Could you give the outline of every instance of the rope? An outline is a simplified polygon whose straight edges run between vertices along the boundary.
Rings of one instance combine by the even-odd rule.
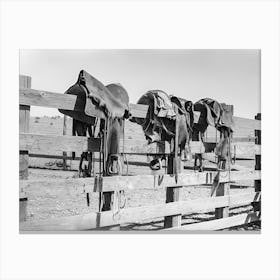
[[[231,156],[231,139],[232,135],[230,132],[229,136],[229,140],[228,151],[228,155],[229,169],[229,181],[231,181],[231,159],[232,161]]]
[[[215,146],[217,149],[217,130],[216,128],[215,139]],[[216,153],[215,154],[215,161],[218,165],[218,157]]]
[[[103,148],[100,152],[99,172],[99,184],[103,182],[103,174],[104,176],[106,172],[106,168],[107,150],[107,146],[108,130],[109,120],[107,117],[105,120],[105,124],[103,129],[103,135],[102,135],[100,130],[99,132],[100,136],[104,136],[102,138],[102,143],[101,147]],[[101,212],[104,205],[104,197],[103,192],[102,190],[99,194],[99,211]],[[100,122],[100,127],[101,125],[101,120]],[[101,159],[102,157],[102,161]]]
[[[126,164],[126,176],[128,176],[129,170],[129,164],[127,158],[127,156],[125,152],[125,120],[123,120],[123,158]]]
[[[113,220],[117,221],[120,220],[121,214],[121,210],[126,207],[125,206],[127,201],[124,190],[117,190],[119,191],[114,191],[114,197],[111,203],[111,207],[113,212]],[[123,204],[121,204],[122,200],[122,196],[124,198],[123,200]]]

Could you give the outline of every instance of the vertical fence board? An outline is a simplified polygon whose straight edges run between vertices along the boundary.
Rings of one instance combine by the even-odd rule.
[[[25,133],[29,132],[30,109],[30,106],[24,105],[20,105],[19,108],[19,131],[20,133],[24,132]],[[29,158],[28,151],[20,151],[19,160],[19,179],[28,179],[28,170]],[[19,220],[20,222],[26,220],[27,216],[27,197],[21,197],[19,200]],[[19,79],[19,87],[22,88],[31,88],[31,77],[25,76],[20,76]]]
[[[255,155],[255,170],[261,170],[261,155]],[[255,130],[255,144],[260,145],[261,145],[261,130]],[[255,191],[261,192],[261,180],[255,180],[254,183]],[[260,211],[261,209],[261,202],[253,202],[252,205],[254,209],[254,211]],[[256,120],[261,120],[261,115],[259,112],[255,117]]]
[[[216,196],[222,196],[229,195],[230,185],[229,183],[220,183],[216,191]],[[219,208],[216,208],[215,211],[215,218],[217,218],[217,219],[229,217],[229,207],[223,207]]]
[[[219,183],[218,188],[217,186],[216,194],[215,194],[218,198],[218,196],[222,196],[229,195],[230,188],[230,184],[228,183]],[[229,207],[220,207],[215,209],[215,218],[218,219],[229,217]],[[226,169],[226,164],[224,164],[222,168],[222,169]],[[220,140],[221,138],[221,131],[220,133]],[[229,167],[230,169],[230,164]]]

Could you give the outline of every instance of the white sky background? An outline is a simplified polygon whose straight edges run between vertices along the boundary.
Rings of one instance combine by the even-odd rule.
[[[105,85],[114,82],[121,83],[129,93],[130,102],[135,103],[147,91],[153,89],[161,89],[169,94],[173,94],[194,102],[205,97],[210,97],[218,101],[234,105],[234,114],[241,117],[252,118],[260,111],[260,50],[255,50],[20,50],[20,74],[32,76],[32,88],[61,93],[65,92],[70,86],[76,82],[80,70],[84,69]],[[32,106],[31,115],[36,116],[51,115],[60,115],[58,110]]]

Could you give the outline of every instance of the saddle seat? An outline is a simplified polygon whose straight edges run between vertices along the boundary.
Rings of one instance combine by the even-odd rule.
[[[59,109],[59,113],[60,112],[73,118],[80,121],[90,124],[94,124],[96,117],[103,119],[109,118],[118,118],[120,119],[129,117],[128,95],[124,88],[119,84],[112,84],[105,86],[99,81],[84,70],[81,70],[79,74],[77,82],[66,91],[65,94],[71,94],[77,96],[75,105],[74,110],[65,110]],[[117,97],[112,93],[111,88],[113,88],[117,94]]]

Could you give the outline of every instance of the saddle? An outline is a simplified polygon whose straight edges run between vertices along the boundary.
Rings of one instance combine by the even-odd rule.
[[[233,106],[227,105],[224,103],[220,103],[210,98],[205,98],[200,100],[194,104],[194,110],[197,111],[201,112],[200,117],[196,125],[196,126],[203,127],[203,128],[199,130],[203,131],[208,125],[215,127],[219,130],[223,128],[227,128],[231,132],[235,131],[235,126],[233,118]]]
[[[99,81],[84,70],[81,70],[79,74],[77,82],[64,93],[78,96],[77,97],[75,105],[74,110],[65,110],[59,109],[59,113],[60,112],[71,117],[75,119],[86,123],[91,124],[95,123],[96,117],[103,119],[110,118],[118,118],[120,119],[129,117],[129,112],[128,95],[125,89],[119,84],[112,84],[105,86]]]
[[[147,115],[145,119],[136,118],[132,118],[131,121],[136,123],[142,126],[144,133],[149,144],[154,143],[152,142],[166,141],[170,142],[175,135],[175,122],[177,114],[182,117],[184,117],[184,121],[183,121],[180,127],[180,133],[183,134],[188,135],[189,132],[188,129],[191,129],[193,122],[193,109],[192,102],[179,98],[175,96],[170,96],[166,93],[160,90],[151,90],[146,93],[139,99],[137,103],[140,104],[148,105]]]

